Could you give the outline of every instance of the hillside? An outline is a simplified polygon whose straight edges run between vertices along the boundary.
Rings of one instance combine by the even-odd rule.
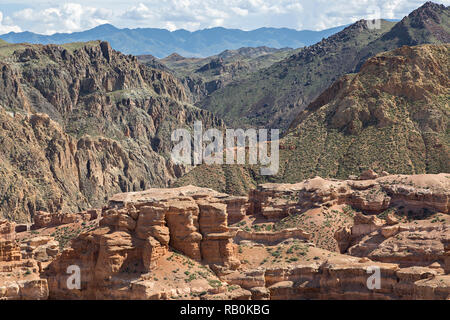
[[[361,21],[348,27],[342,31],[312,46],[303,49],[286,59],[274,64],[268,68],[260,70],[242,80],[231,83],[226,87],[216,91],[198,104],[202,108],[209,110],[225,120],[232,127],[253,126],[285,129],[289,124],[297,112],[340,76],[352,71],[356,64],[357,52],[370,42],[389,30],[395,23],[383,21],[381,30],[372,30],[368,29],[365,21]]]
[[[358,74],[345,76],[326,91],[303,112],[298,116],[282,143],[294,147],[283,152],[283,159],[297,159],[285,164],[281,178],[287,181],[294,181],[302,177],[313,175],[344,178],[370,168],[378,172],[403,173],[408,174],[450,172],[449,154],[450,78],[450,45],[423,45],[415,47],[404,47],[369,59],[362,67]]]
[[[449,16],[450,8],[432,3],[427,3],[396,24],[388,21],[381,21],[381,29],[369,29],[366,21],[360,21],[310,47],[305,48],[296,54],[265,69],[259,71],[244,80],[235,82],[215,92],[202,101],[198,105],[213,112],[224,119],[228,124],[235,127],[252,126],[287,129],[296,115],[336,80],[343,75],[354,72],[370,57],[378,53],[395,49],[405,44],[412,45],[447,42],[450,36],[450,21]]]
[[[239,168],[247,175],[241,175],[236,183],[229,173],[222,179],[216,178],[209,180],[204,177],[212,177],[208,172],[213,170],[216,175],[221,171],[205,166],[200,166],[177,181],[177,185],[194,184],[201,186],[216,186],[217,190],[230,192],[234,185],[242,185],[239,180],[246,179],[245,186],[266,181],[292,183],[316,176],[346,179],[350,175],[358,175],[365,170],[370,169],[381,172],[409,174],[450,172],[449,100],[450,96],[450,45],[422,45],[413,47],[405,46],[399,49],[378,55],[365,63],[358,74],[347,75],[336,82],[296,117],[287,134],[280,142],[280,170],[277,176],[262,178],[258,173],[257,168]],[[233,166],[221,170],[225,173],[238,170],[239,166]],[[225,181],[225,186],[216,181]],[[237,190],[237,194],[245,193]]]
[[[207,112],[189,104],[182,84],[170,74],[144,66],[134,57],[112,50],[108,42],[97,42],[60,45],[20,45],[16,44],[0,46],[0,85],[0,107],[1,111],[0,142],[1,193],[0,214],[15,220],[28,221],[37,210],[76,210],[102,204],[107,197],[118,192],[143,190],[152,186],[165,186],[186,170],[171,163],[168,153],[171,149],[170,134],[174,129],[192,125],[197,119],[208,125],[221,126],[222,122]]]
[[[290,48],[277,49],[265,47],[248,47],[235,50],[226,50],[217,55],[205,58],[186,58],[177,54],[173,54],[163,59],[159,60],[150,56],[138,56],[139,60],[151,67],[163,70],[171,71],[185,86],[193,103],[199,102],[215,91],[233,82],[247,77],[258,70],[266,68],[284,59],[298,51]]]
[[[360,61],[356,70],[370,57],[376,54],[398,48],[404,45],[413,46],[428,43],[450,43],[450,8],[443,5],[439,5],[432,2],[428,2],[420,8],[414,11],[394,26],[391,30],[375,41],[371,43],[359,53]]]
[[[11,43],[58,44],[99,40],[108,41],[114,49],[127,54],[140,55],[151,54],[161,59],[175,52],[187,57],[206,57],[215,55],[225,50],[232,50],[244,47],[257,47],[264,46],[276,48],[283,48],[288,47],[297,48],[313,44],[341,30],[344,27],[337,27],[320,31],[314,31],[304,30],[300,31],[284,28],[262,28],[250,31],[245,31],[237,29],[228,29],[220,27],[195,31],[177,30],[172,32],[165,29],[150,28],[120,29],[108,24],[105,24],[86,31],[67,34],[41,35],[30,32],[15,33],[13,32],[0,36],[4,40]]]

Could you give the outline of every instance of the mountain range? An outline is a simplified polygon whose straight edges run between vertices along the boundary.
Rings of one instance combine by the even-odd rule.
[[[258,70],[246,78],[232,83],[214,92],[196,105],[211,111],[226,121],[228,125],[237,127],[248,126],[262,126],[286,130],[297,114],[316,98],[328,87],[341,76],[358,71],[359,67],[369,58],[378,53],[395,49],[404,45],[414,45],[430,43],[446,43],[450,41],[450,7],[428,2],[397,23],[381,20],[379,29],[370,28],[366,21],[362,20],[327,38],[311,46],[303,48],[293,55],[266,68]]]
[[[162,59],[149,55],[136,57],[114,50],[107,41],[78,42],[60,45],[16,44],[0,41],[0,134],[0,169],[1,213],[11,219],[25,221],[39,210],[77,210],[99,205],[114,193],[185,184],[209,187],[232,194],[246,194],[251,187],[260,182],[293,182],[318,175],[333,178],[357,175],[369,168],[396,173],[448,172],[448,74],[448,52],[449,8],[428,2],[398,23],[382,20],[380,29],[369,29],[366,20],[359,21],[311,46],[298,49],[277,49],[265,47],[230,49],[206,58],[186,58],[176,53]],[[207,127],[219,127],[239,125],[279,128],[283,129],[280,171],[276,177],[260,177],[255,168],[242,166],[199,166],[191,168],[175,165],[170,158],[171,143],[170,134],[176,128],[190,128],[197,119]],[[408,51],[394,51],[405,45],[412,47],[422,44],[434,44],[437,48],[424,46]],[[387,87],[370,85],[390,81],[394,81]],[[419,83],[410,83],[414,77]]]
[[[274,127],[284,129],[286,135],[281,139],[280,170],[277,176],[263,177],[258,174],[258,168],[231,165],[213,166],[200,165],[177,181],[176,185],[194,184],[234,194],[244,194],[258,183],[267,182],[294,182],[320,175],[324,177],[341,178],[359,174],[368,169],[399,173],[449,172],[448,103],[449,94],[448,73],[450,7],[428,2],[396,24],[386,21],[381,21],[381,30],[369,30],[365,21],[359,21],[340,32],[281,61],[217,90],[197,105],[212,111],[231,127],[248,126]],[[419,50],[394,50],[407,45],[425,44],[448,45],[435,50],[431,47],[421,46]],[[395,51],[384,54],[385,50]]]
[[[84,42],[98,40],[108,41],[114,49],[126,54],[141,55],[150,54],[158,58],[162,58],[174,53],[189,57],[205,57],[215,55],[225,50],[231,50],[243,47],[254,47],[265,46],[275,48],[282,48],[286,47],[297,48],[313,44],[343,29],[344,27],[336,27],[320,31],[304,30],[300,31],[286,28],[262,28],[250,31],[245,31],[237,29],[228,29],[220,27],[200,30],[192,32],[185,30],[177,30],[172,32],[164,29],[149,28],[127,29],[119,29],[107,23],[86,31],[70,33],[60,33],[52,35],[41,35],[30,32],[10,33],[0,36],[4,40],[10,43],[55,44],[61,44],[75,42]]]

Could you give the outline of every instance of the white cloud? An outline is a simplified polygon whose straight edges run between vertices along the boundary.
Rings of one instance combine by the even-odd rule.
[[[4,19],[3,14],[0,10],[0,34],[5,34],[11,32],[20,32],[22,31],[20,27],[13,25],[11,19],[7,17],[5,18]]]
[[[232,7],[231,10],[236,14],[240,16],[244,16],[243,17],[248,15],[249,11],[247,9],[243,9],[239,7]]]
[[[127,19],[144,20],[154,18],[154,17],[151,10],[144,4],[140,2],[137,6],[133,6],[129,9],[124,12],[123,17]]]
[[[109,23],[112,16],[112,9],[99,8],[83,6],[77,3],[67,3],[56,7],[52,7],[39,10],[28,8],[14,13],[13,18],[16,23],[28,26],[32,26],[34,32],[45,34],[51,34],[57,32],[62,33],[80,31],[97,26],[102,24]]]

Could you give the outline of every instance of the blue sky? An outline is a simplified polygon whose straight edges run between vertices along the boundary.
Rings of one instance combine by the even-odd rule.
[[[285,27],[300,30],[305,29],[318,30],[351,23],[363,18],[369,18],[379,14],[382,18],[399,19],[427,1],[413,0],[225,0],[144,0],[136,1],[110,0],[106,1],[96,0],[79,0],[63,1],[41,0],[0,0],[0,34],[11,32],[30,31],[43,34],[52,34],[56,32],[69,32],[82,31],[107,22],[122,28],[152,27],[173,30],[180,29],[195,30],[220,26],[228,28],[237,28],[245,30],[251,30],[261,27]],[[440,3],[450,6],[450,0],[435,0]]]

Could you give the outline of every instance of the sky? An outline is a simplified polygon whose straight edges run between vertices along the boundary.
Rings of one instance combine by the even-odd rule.
[[[120,28],[161,28],[170,30],[185,29],[191,31],[208,28],[219,27],[253,30],[262,27],[283,27],[300,30],[319,30],[352,23],[358,20],[372,18],[400,19],[427,1],[415,0],[225,0],[126,0],[79,0],[63,1],[41,0],[0,0],[0,34],[15,32],[29,31],[41,34],[67,33],[87,30],[102,24],[108,23]],[[434,0],[445,5],[450,5],[450,0]]]

